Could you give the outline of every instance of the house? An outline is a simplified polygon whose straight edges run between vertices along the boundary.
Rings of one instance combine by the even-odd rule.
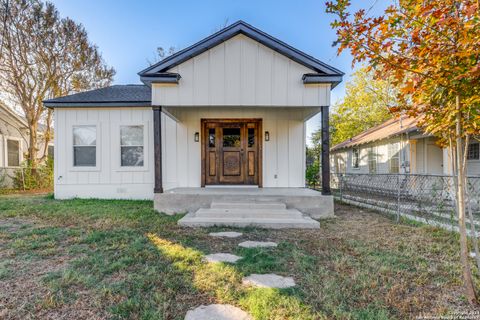
[[[55,198],[60,199],[74,198],[153,199],[156,210],[167,213],[193,211],[210,207],[214,201],[237,201],[253,202],[263,200],[279,201],[287,207],[318,217],[333,215],[333,199],[329,193],[329,179],[325,179],[324,194],[305,188],[305,169],[306,121],[322,111],[324,126],[324,143],[328,143],[328,110],[330,103],[330,92],[342,79],[342,72],[298,50],[241,20],[137,73],[143,85],[118,85],[44,101],[45,106],[55,110],[56,151],[55,158]],[[328,176],[328,147],[324,155],[324,175]]]
[[[28,150],[29,142],[28,125],[25,119],[17,114],[9,108],[1,103],[0,104],[0,188],[8,188],[12,187],[12,178],[14,175],[15,171],[19,169]],[[38,146],[39,152],[39,156],[42,157],[44,153],[44,143],[40,141]],[[53,154],[53,142],[49,144],[47,151],[49,154]],[[39,131],[40,138],[42,134]]]
[[[436,138],[422,131],[418,126],[419,118],[401,117],[393,118],[377,126],[367,130],[352,138],[338,144],[331,148],[331,163],[334,173],[353,173],[374,174],[391,173],[439,175],[451,175],[451,169],[448,150],[437,145]],[[479,141],[473,139],[470,143],[467,158],[467,174],[471,176],[480,176],[480,158]]]

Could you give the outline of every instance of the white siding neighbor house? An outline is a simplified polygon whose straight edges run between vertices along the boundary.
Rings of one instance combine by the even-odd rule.
[[[331,166],[334,173],[356,173],[373,174],[392,173],[439,175],[451,175],[449,152],[437,145],[436,138],[423,132],[418,126],[418,119],[402,117],[400,118],[393,118],[331,148]],[[480,159],[479,140],[472,139],[470,143],[467,158],[467,175],[472,176],[480,176]]]
[[[322,194],[305,188],[305,121],[322,111],[325,128],[324,140],[328,142],[328,108],[330,104],[330,92],[342,79],[343,73],[243,22],[239,21],[189,47],[174,54],[140,72],[141,85],[119,85],[44,101],[46,106],[55,110],[56,151],[55,158],[55,197],[59,199],[75,198],[153,199],[157,210],[168,213],[187,211],[191,212],[210,205],[213,199],[221,198],[226,201],[267,199],[280,201],[290,207],[315,216],[328,216],[333,214],[333,202],[327,181]],[[324,160],[328,170],[328,148]]]
[[[9,108],[1,103],[0,104],[0,188],[9,188],[13,187],[12,180],[16,170],[20,168],[24,160],[24,156],[28,151],[29,140],[28,125],[25,119],[17,114]],[[43,142],[39,142],[38,147],[39,152],[37,156],[42,157],[44,152],[53,153],[53,142],[51,142],[46,150]],[[39,132],[39,139],[40,141],[43,133]]]

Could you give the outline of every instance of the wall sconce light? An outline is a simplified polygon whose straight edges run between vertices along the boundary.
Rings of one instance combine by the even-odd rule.
[[[270,140],[269,131],[265,131],[265,141],[269,141]]]
[[[199,132],[195,132],[194,136],[194,140],[195,142],[199,142]]]

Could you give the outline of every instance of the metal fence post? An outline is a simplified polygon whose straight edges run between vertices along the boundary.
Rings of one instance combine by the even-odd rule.
[[[400,207],[401,189],[400,178],[400,174],[397,174],[397,213],[396,222],[399,222],[400,218]]]
[[[342,188],[343,182],[343,175],[341,172],[339,175],[339,185],[340,197],[340,201],[343,201],[343,186]]]

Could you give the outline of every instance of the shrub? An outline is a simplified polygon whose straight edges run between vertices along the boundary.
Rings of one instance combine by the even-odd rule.
[[[26,190],[45,189],[49,189],[53,188],[53,160],[49,156],[46,161],[38,165],[36,169],[34,169],[26,162],[22,163],[21,168],[17,169],[14,174],[13,180],[13,184],[16,189]]]

